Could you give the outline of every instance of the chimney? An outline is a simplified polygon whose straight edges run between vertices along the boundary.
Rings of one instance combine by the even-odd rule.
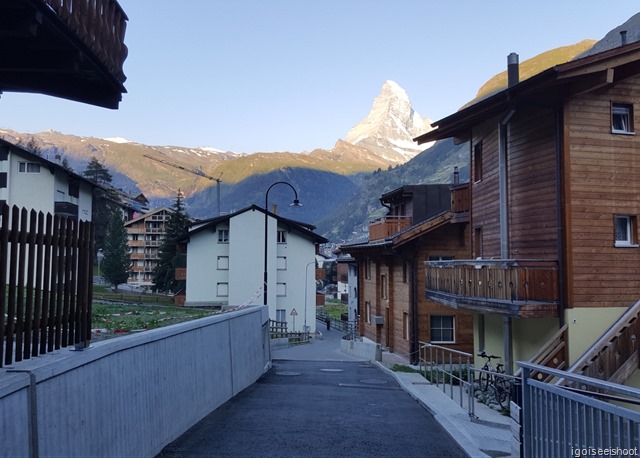
[[[459,171],[457,166],[454,167],[453,178],[453,183],[454,185],[458,185],[459,183]]]
[[[621,42],[621,46],[623,46],[627,44],[627,32],[626,30],[622,30],[621,32],[620,30]]]
[[[508,55],[508,87],[511,87],[519,82],[519,55],[513,52]]]

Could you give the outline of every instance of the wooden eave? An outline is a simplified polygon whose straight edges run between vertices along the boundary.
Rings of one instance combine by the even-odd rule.
[[[0,5],[0,92],[38,93],[117,110],[123,94],[127,92],[123,84],[124,76],[112,73],[96,54],[78,37],[44,1],[32,0],[3,0]]]
[[[393,248],[395,248],[412,241],[426,234],[451,222],[455,214],[449,211],[421,223],[397,234],[392,237]]]
[[[592,91],[623,81],[640,73],[640,41],[552,67],[530,78],[479,101],[451,115],[433,123],[435,129],[413,139],[420,144],[452,137],[465,138],[472,127],[532,99],[537,101],[544,100],[551,101],[566,93],[569,96]]]

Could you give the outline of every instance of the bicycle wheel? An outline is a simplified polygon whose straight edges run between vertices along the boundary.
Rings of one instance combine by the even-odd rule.
[[[502,409],[508,409],[510,402],[510,394],[511,384],[506,380],[500,377],[496,377],[494,384],[495,388],[495,396],[496,400]]]
[[[487,391],[488,388],[492,378],[490,373],[486,372],[481,372],[479,376],[479,387],[482,392]],[[485,365],[482,370],[486,370],[488,369]]]

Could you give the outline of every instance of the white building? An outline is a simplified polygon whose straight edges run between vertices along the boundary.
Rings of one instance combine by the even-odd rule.
[[[338,268],[338,294],[347,293],[348,320],[354,322],[358,322],[358,265],[356,260],[348,254],[342,254],[337,258]]]
[[[254,205],[234,213],[218,217],[195,225],[189,232],[187,247],[186,306],[220,305],[230,307],[265,303],[263,293],[265,249],[265,215],[267,220],[267,301],[271,320],[286,321],[290,331],[302,331],[305,325],[311,332],[315,331],[316,298],[315,275],[315,257],[318,245],[328,240],[313,232],[314,226],[283,218]]]
[[[92,203],[93,189],[97,186],[85,178],[75,173],[65,169],[62,165],[52,162],[0,138],[0,203],[5,203],[9,205],[54,215],[59,215],[76,218],[81,221],[90,221],[92,216]]]

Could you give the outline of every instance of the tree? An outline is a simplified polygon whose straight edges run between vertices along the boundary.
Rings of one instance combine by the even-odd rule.
[[[190,222],[184,206],[183,197],[179,189],[174,205],[173,210],[166,227],[165,235],[159,248],[159,261],[154,269],[153,276],[153,291],[169,291],[175,293],[185,288],[185,281],[180,281],[175,279],[175,269],[179,267],[186,267],[186,254],[179,249],[179,240],[187,235]]]
[[[17,145],[25,150],[30,152],[38,156],[42,156],[42,152],[41,148],[34,137],[32,135],[26,143],[23,139],[20,139],[17,144]]]
[[[113,214],[107,227],[103,251],[104,258],[101,264],[102,276],[117,289],[118,285],[127,281],[129,275],[130,265],[129,248],[127,242],[127,234],[123,220],[118,214]]]
[[[112,176],[108,169],[94,156],[93,156],[83,173],[84,177],[93,182],[99,184],[110,184],[112,181]]]
[[[104,248],[107,227],[110,221],[118,212],[118,208],[116,202],[120,201],[115,191],[110,188],[112,177],[108,169],[94,156],[88,164],[82,175],[89,180],[101,186],[95,188],[92,203],[92,219],[95,228],[94,232],[95,242],[95,255],[99,250]]]

